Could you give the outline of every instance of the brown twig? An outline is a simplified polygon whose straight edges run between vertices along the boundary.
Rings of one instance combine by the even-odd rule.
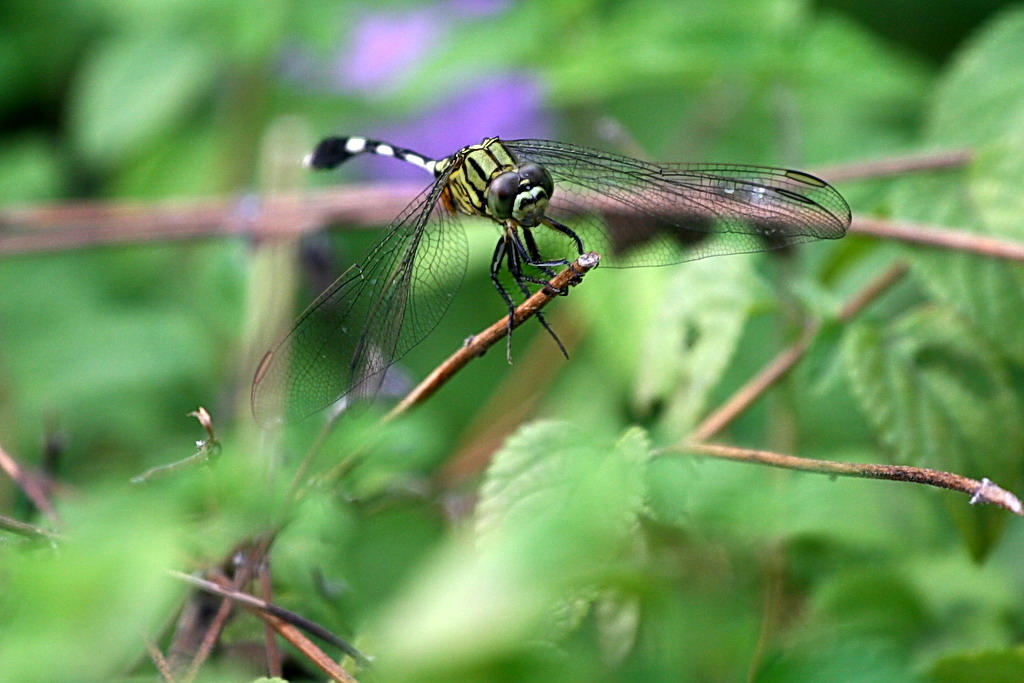
[[[214,616],[205,622],[209,626],[201,639],[184,678],[185,682],[194,680],[200,668],[210,655],[222,632],[234,608],[234,601],[227,599],[223,599]],[[275,533],[269,533],[252,541],[248,548],[235,550],[232,554],[243,553],[248,556],[249,561],[241,563],[232,580],[233,586],[237,589],[251,581],[255,574],[255,568],[262,562],[275,538]]]
[[[224,598],[263,615],[267,615],[312,634],[338,648],[362,666],[368,666],[371,660],[357,649],[325,628],[298,614],[252,595],[238,590],[231,585],[224,585],[171,569],[168,574],[214,595]]]
[[[283,678],[283,655],[279,644],[274,635],[274,631],[281,632],[269,622],[265,622],[264,633],[264,649],[266,656],[267,672],[270,677]],[[272,603],[273,592],[269,558],[259,565],[258,577],[262,598],[268,604]]]
[[[384,421],[389,421],[431,396],[453,376],[472,360],[484,354],[491,346],[505,338],[509,331],[508,317],[503,317],[485,330],[469,339],[466,343],[433,371],[385,416]],[[600,256],[592,251],[581,256],[572,264],[556,275],[547,286],[543,287],[514,310],[512,328],[518,327],[523,321],[534,315],[553,299],[579,283],[584,275],[599,264]]]
[[[168,662],[161,651],[151,639],[146,638],[145,643],[147,651],[162,680],[166,683],[175,683],[175,679]]]
[[[440,490],[450,490],[485,469],[491,458],[503,441],[537,409],[537,400],[558,377],[557,369],[567,366],[561,363],[564,359],[556,345],[545,335],[536,335],[525,349],[520,348],[514,368],[503,374],[500,384],[491,391],[488,399],[477,409],[463,432],[463,438],[434,477]],[[557,311],[558,319],[549,320],[558,330],[563,346],[571,356],[585,334],[584,321],[577,316],[566,315],[568,309],[562,308]]]
[[[755,463],[787,469],[839,476],[890,480],[924,484],[960,492],[971,496],[971,504],[986,503],[1001,507],[1017,515],[1024,515],[1024,508],[1016,496],[986,479],[979,481],[955,474],[931,469],[897,465],[885,465],[841,462],[811,459],[766,451],[741,448],[717,444],[699,443],[688,443],[671,449],[743,462]]]
[[[503,317],[483,331],[469,338],[463,346],[437,367],[381,419],[382,424],[389,422],[430,397],[473,359],[483,355],[491,346],[506,338],[509,331],[508,317]],[[599,264],[601,255],[589,251],[560,272],[543,287],[516,308],[513,314],[513,329],[542,309],[549,302],[561,293],[567,293],[569,287],[579,284],[583,276]],[[358,450],[347,455],[330,470],[319,478],[321,485],[341,479],[364,454]],[[327,434],[330,425],[325,425],[316,439],[317,449]],[[310,449],[300,468],[304,470],[307,462],[311,462],[316,450]],[[292,491],[300,480],[297,476],[292,483]]]
[[[914,172],[946,169],[966,166],[972,160],[972,151],[967,149],[956,149],[935,152],[892,157],[876,160],[846,163],[833,166],[816,168],[813,172],[820,177],[828,179],[832,183],[886,177]]]
[[[989,237],[970,232],[942,227],[861,217],[857,216],[853,221],[848,233],[858,234],[946,249],[973,253],[1007,260],[1024,261],[1024,243]]]
[[[349,184],[343,187],[294,193],[282,193],[264,197],[254,194],[195,200],[172,200],[156,203],[130,202],[78,202],[65,204],[16,206],[0,209],[0,255],[73,249],[98,245],[208,238],[221,236],[292,237],[336,222],[352,228],[375,227],[389,223],[423,187],[417,183]],[[831,181],[865,179],[915,171],[945,168],[963,164],[970,158],[970,151],[950,151],[839,165],[817,170],[819,174]]]
[[[0,445],[0,467],[12,481],[14,481],[36,508],[46,516],[53,525],[60,525],[60,518],[50,501],[46,491],[46,486],[41,482],[41,478],[22,468],[16,459],[8,453]]]
[[[188,682],[194,681],[200,669],[212,653],[214,648],[234,609],[234,603],[230,600],[224,599],[218,607],[216,613],[205,623],[207,627],[200,640],[199,645],[184,675],[184,680]],[[236,577],[237,584],[241,586],[244,582],[239,580],[240,577]]]
[[[31,538],[46,538],[52,540],[59,540],[59,535],[43,528],[2,515],[0,515],[0,529]]]
[[[330,657],[305,636],[293,625],[267,612],[251,609],[282,637],[290,643],[313,664],[333,680],[339,683],[357,683],[357,679],[343,669]]]
[[[233,236],[269,237],[294,237],[333,223],[342,223],[350,227],[375,227],[389,223],[421,189],[422,184],[349,184],[340,188],[268,196],[248,195],[231,199],[182,200],[153,203],[131,202],[83,202],[53,205],[35,205],[0,209],[0,255],[60,250],[102,245]]]
[[[804,355],[820,330],[820,323],[815,322],[807,325],[798,339],[781,352],[725,402],[697,425],[689,438],[697,442],[706,441],[720,432],[741,414],[772,386],[785,376]],[[838,316],[839,320],[845,322],[850,320],[903,277],[907,271],[906,264],[898,263],[887,270],[852,297],[842,307]]]

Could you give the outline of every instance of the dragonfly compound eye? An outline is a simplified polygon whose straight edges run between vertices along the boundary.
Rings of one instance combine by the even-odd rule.
[[[488,209],[491,216],[498,220],[504,220],[513,217],[513,209],[519,188],[520,180],[519,176],[514,170],[497,175],[490,183],[487,189],[487,197]]]
[[[525,163],[518,168],[519,187],[512,206],[512,217],[523,226],[530,227],[539,224],[544,215],[549,200],[553,193],[553,182],[551,176],[543,166],[535,163]]]

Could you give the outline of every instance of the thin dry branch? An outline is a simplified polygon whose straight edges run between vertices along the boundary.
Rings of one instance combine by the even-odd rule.
[[[460,348],[438,366],[383,417],[381,423],[387,423],[433,395],[459,371],[475,358],[482,356],[490,347],[506,338],[509,331],[509,319],[504,316],[481,332],[468,338]],[[543,287],[516,308],[513,314],[512,329],[516,328],[529,318],[535,315],[555,297],[568,293],[569,288],[580,283],[584,275],[599,264],[601,255],[589,251],[560,272]],[[342,413],[335,413],[322,427],[299,467],[289,489],[290,495],[296,495],[313,459]],[[338,480],[345,475],[364,453],[358,449],[343,459],[330,470],[319,478],[321,485]]]
[[[168,662],[154,642],[147,638],[145,641],[145,645],[152,662],[160,675],[161,679],[166,683],[175,683],[175,679]]]
[[[424,186],[414,183],[375,183],[268,196],[246,194],[235,197],[151,203],[135,202],[79,202],[63,204],[14,206],[0,209],[0,255],[53,251],[102,245],[239,236],[258,238],[289,238],[332,224],[343,224],[350,228],[370,228],[388,224]],[[955,167],[968,161],[971,153],[965,149],[838,165],[818,170],[819,174],[833,181],[864,179],[917,171]],[[896,232],[888,238],[919,242],[919,235]],[[967,239],[963,247],[934,241],[935,246],[969,249],[971,242]],[[865,227],[864,234],[874,234]]]
[[[283,678],[283,661],[284,657],[278,639],[274,636],[275,632],[281,631],[265,620],[264,631],[264,648],[267,664],[267,672],[270,677]],[[268,604],[272,602],[273,594],[273,585],[269,561],[260,563],[258,570],[258,582],[263,600]],[[210,433],[212,439],[212,427]]]
[[[190,624],[185,632],[180,631],[173,637],[169,658],[173,670],[177,670],[176,661],[193,655],[183,678],[186,682],[194,680],[200,669],[212,652],[234,608],[235,604],[233,600],[225,598],[221,600],[216,612],[211,616],[199,619],[196,624]],[[275,532],[269,532],[250,541],[247,547],[234,550],[232,556],[243,553],[248,560],[241,563],[232,579],[233,588],[239,589],[253,579],[256,572],[255,568],[264,561],[276,536]],[[179,647],[178,643],[190,643],[198,641],[197,647]],[[204,628],[202,635],[190,631]]]
[[[820,323],[814,322],[807,325],[798,340],[782,351],[719,407],[697,425],[689,438],[698,442],[706,441],[719,433],[748,408],[773,385],[786,376],[799,360],[803,357],[820,330]],[[852,297],[843,305],[838,316],[839,320],[845,322],[851,320],[879,296],[900,280],[907,272],[906,264],[898,263],[887,270]]]
[[[556,345],[543,335],[534,336],[525,350],[520,346],[515,367],[502,374],[501,383],[491,391],[488,399],[477,409],[463,432],[464,436],[442,468],[435,473],[435,480],[440,490],[450,490],[485,469],[493,455],[507,437],[535,411],[538,397],[542,396],[558,376],[556,369],[564,359]],[[571,356],[585,334],[585,322],[569,310],[562,307],[557,313],[560,318],[549,320],[557,329],[562,343]]]
[[[386,415],[384,420],[388,421],[405,412],[413,406],[427,399],[473,359],[481,356],[494,344],[505,339],[509,331],[508,317],[502,317],[488,328],[468,339],[464,345],[436,368]],[[554,298],[567,292],[569,287],[579,284],[583,276],[599,264],[601,256],[593,252],[588,252],[557,274],[552,280],[515,309],[512,321],[513,329],[538,312]]]
[[[338,683],[357,683],[357,679],[341,668],[338,664],[311,641],[298,629],[288,622],[269,613],[251,608],[253,612],[257,613],[277,634],[284,638],[326,675]]]
[[[318,624],[300,615],[237,589],[232,586],[224,585],[171,569],[168,574],[174,577],[197,587],[209,593],[239,604],[249,610],[259,614],[262,618],[271,617],[267,621],[276,631],[281,632],[280,624],[286,624],[292,627],[301,629],[333,645],[352,658],[362,666],[369,665],[370,659],[353,646]],[[327,660],[334,662],[324,654]],[[289,641],[295,644],[290,637]],[[319,652],[323,652],[313,646]]]
[[[950,229],[945,227],[868,218],[857,216],[853,221],[848,233],[866,235],[896,241],[971,253],[1013,261],[1024,261],[1024,244],[1012,241],[989,237],[965,231]]]
[[[911,154],[861,162],[851,162],[828,167],[820,167],[813,170],[814,174],[827,179],[832,183],[887,177],[914,172],[941,170],[965,166],[971,161],[973,154],[969,149],[954,149],[918,154]]]
[[[30,538],[44,538],[52,540],[59,540],[60,536],[53,532],[38,526],[8,517],[4,515],[0,515],[0,530],[11,532]]]
[[[848,463],[803,458],[767,451],[747,449],[705,442],[721,431],[772,386],[787,374],[803,356],[819,331],[820,324],[814,323],[807,326],[799,339],[781,353],[696,427],[689,439],[669,448],[714,457],[837,476],[848,476],[919,483],[962,492],[971,496],[971,503],[991,503],[1019,515],[1024,514],[1020,499],[986,479],[979,481],[953,473],[909,466]],[[900,262],[889,269],[846,302],[838,316],[841,321],[849,321],[905,275],[908,267]]]
[[[289,238],[338,222],[350,227],[377,227],[388,224],[423,187],[415,184],[349,184],[343,187],[263,197],[253,194],[232,198],[217,198],[201,200],[172,200],[153,203],[131,202],[84,202],[4,208],[0,211],[0,255],[53,251],[103,245],[239,236],[258,238]]]
[[[947,472],[910,466],[851,463],[811,459],[766,451],[741,448],[717,444],[699,443],[688,443],[671,448],[684,452],[701,454],[719,458],[829,475],[911,482],[948,489],[970,495],[970,504],[987,503],[1001,507],[1017,515],[1024,515],[1024,508],[1018,498],[987,479],[977,480]]]
[[[46,486],[41,477],[21,467],[17,460],[0,446],[0,467],[21,490],[37,509],[41,512],[55,525],[61,525],[61,519],[49,499]]]

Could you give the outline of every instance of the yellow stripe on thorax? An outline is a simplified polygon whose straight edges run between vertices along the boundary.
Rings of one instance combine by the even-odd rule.
[[[454,209],[470,215],[488,217],[486,190],[492,179],[498,174],[515,169],[517,165],[514,157],[497,138],[488,138],[479,144],[466,147],[451,157],[451,162],[454,166],[447,183],[447,189]]]

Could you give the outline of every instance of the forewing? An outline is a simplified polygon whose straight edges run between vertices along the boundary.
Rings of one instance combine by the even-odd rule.
[[[265,357],[257,371],[252,388],[252,407],[258,422],[266,425],[282,414],[288,419],[302,419],[348,394],[363,396],[376,394],[386,369],[430,333],[445,313],[466,271],[467,246],[464,231],[456,219],[439,202],[446,175],[414,199],[391,225],[383,237],[358,264],[349,268],[305,310],[286,337]]]
[[[586,249],[602,253],[602,265],[621,267],[665,265],[709,256],[769,250],[815,239],[842,238],[851,221],[850,209],[841,195],[824,181],[803,172],[766,167],[725,164],[656,164],[586,148],[545,140],[516,140],[503,143],[523,161],[532,161],[545,166],[555,181],[555,191],[547,214],[578,233]],[[554,231],[534,228],[544,258],[575,258],[578,254],[570,241]]]

